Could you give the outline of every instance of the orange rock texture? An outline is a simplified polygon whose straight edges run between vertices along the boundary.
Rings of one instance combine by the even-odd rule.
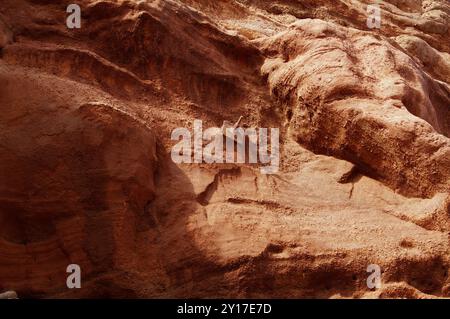
[[[0,0],[0,292],[14,290],[23,298],[159,298],[163,297],[292,298],[450,298],[450,3],[446,0],[151,0],[143,1],[101,0]],[[204,127],[221,127],[224,121],[234,123],[242,115],[242,127],[280,129],[280,168],[276,174],[262,174],[258,165],[248,163],[178,164],[171,159],[171,132],[178,127],[192,128],[194,120],[202,120]],[[82,289],[67,289],[67,265],[78,264],[82,271]],[[73,2],[81,7],[81,28],[68,28],[66,7]],[[378,265],[381,270],[381,288],[367,287],[367,265]],[[380,28],[369,28],[367,22],[373,4],[381,9]]]

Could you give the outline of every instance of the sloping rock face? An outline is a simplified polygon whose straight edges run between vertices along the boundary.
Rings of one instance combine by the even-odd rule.
[[[446,0],[377,1],[381,11],[381,28],[369,29],[367,23],[369,1],[207,0],[103,1],[80,0],[81,29],[66,28],[67,6],[74,1],[2,0],[0,8],[0,279],[0,291],[17,290],[19,297],[140,297],[188,297],[383,298],[387,297],[426,298],[450,296],[449,258],[450,196],[450,7]],[[221,127],[224,121],[234,122],[243,115],[243,127],[280,129],[280,168],[278,174],[264,175],[257,166],[248,164],[175,164],[171,158],[171,131],[182,126],[191,130],[194,119],[202,119],[204,127]],[[66,267],[72,263],[81,266],[82,289],[68,289]],[[381,288],[367,287],[368,265],[378,265],[381,270]]]
[[[435,80],[420,68],[412,58],[396,47],[392,40],[382,38],[369,32],[344,28],[338,25],[320,20],[304,19],[293,25],[290,29],[264,41],[269,52],[282,48],[280,53],[266,60],[263,70],[267,74],[272,92],[288,109],[292,116],[289,127],[296,140],[317,152],[334,155],[356,163],[367,173],[385,182],[392,187],[406,194],[420,196],[448,190],[450,160],[449,121],[450,117],[448,85]]]
[[[65,283],[67,264],[78,263],[88,276],[124,266],[129,267],[139,256],[133,254],[137,229],[148,227],[148,222],[143,215],[144,207],[154,199],[154,171],[157,164],[155,137],[147,127],[131,116],[106,104],[73,96],[86,90],[83,86],[42,76],[30,75],[31,71],[3,66],[0,76],[2,84],[0,102],[2,106],[1,125],[1,215],[1,285],[6,287],[13,286],[26,295],[44,293],[55,289],[53,282]],[[96,93],[89,87],[89,94]]]

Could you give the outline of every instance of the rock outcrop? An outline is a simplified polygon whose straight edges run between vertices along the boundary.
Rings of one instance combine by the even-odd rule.
[[[82,28],[69,30],[65,23],[67,6],[74,1],[2,0],[0,8],[0,257],[0,291],[16,290],[21,297],[130,297],[149,298],[154,297],[429,298],[450,296],[449,257],[450,199],[450,4],[444,0],[335,1],[321,0],[291,1],[232,0],[76,1],[81,6]],[[172,129],[181,127],[191,129],[194,119],[201,119],[205,128],[234,122],[242,115],[242,127],[280,128],[280,172],[264,176],[255,164],[175,164],[170,157]],[[66,281],[68,264],[81,266],[82,289],[68,289]],[[382,288],[367,288],[367,265],[378,265],[382,271]],[[381,28],[372,30],[366,25],[369,4],[381,6]]]

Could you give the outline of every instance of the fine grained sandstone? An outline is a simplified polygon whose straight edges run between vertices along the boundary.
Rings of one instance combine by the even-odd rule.
[[[376,1],[200,0],[108,1],[78,0],[82,13],[82,29],[66,28],[66,6],[74,1],[22,0],[0,0],[0,292],[16,290],[19,297],[110,298],[194,297],[379,298],[429,298],[450,296],[449,257],[450,207],[450,6],[447,0],[377,1],[381,9],[381,29],[368,29],[366,7]],[[225,120],[233,124],[241,115],[243,127],[280,128],[280,172],[264,176],[257,166],[244,164],[175,164],[170,157],[172,129],[192,126],[194,119],[201,119],[205,127],[221,127]],[[66,266],[77,263],[82,268],[82,289],[66,289]],[[378,264],[382,271],[382,288],[375,290],[367,288],[367,265]]]

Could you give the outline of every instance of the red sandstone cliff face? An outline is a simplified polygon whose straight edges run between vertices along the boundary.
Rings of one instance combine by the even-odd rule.
[[[382,28],[367,29],[367,1],[275,1],[239,0],[77,1],[82,10],[82,29],[68,29],[65,24],[68,1],[0,0],[0,259],[0,290],[17,290],[21,296],[40,297],[400,297],[449,297],[450,165],[450,6],[447,1],[381,1]],[[192,128],[193,119],[202,119],[205,127],[221,126],[224,120],[233,122],[242,115],[244,127],[280,127],[281,167],[276,175],[264,175],[252,164],[175,164],[170,157],[172,129],[179,127]],[[82,271],[82,289],[66,289],[67,264],[80,264]],[[381,289],[369,290],[366,285],[368,264],[378,264],[383,272]]]

